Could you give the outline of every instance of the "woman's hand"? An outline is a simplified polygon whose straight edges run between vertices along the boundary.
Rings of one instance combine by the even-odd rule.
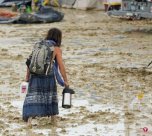
[[[68,82],[64,82],[64,86],[67,88],[69,88],[69,86]]]
[[[25,82],[29,82],[29,78],[27,78],[26,77]]]

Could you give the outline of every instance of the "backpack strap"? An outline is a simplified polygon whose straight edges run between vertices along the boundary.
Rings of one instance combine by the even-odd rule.
[[[49,62],[49,65],[48,66],[45,74],[47,75],[51,66],[51,69],[53,67],[54,53],[54,47],[56,43],[55,42],[51,40],[47,40],[46,43],[47,41],[47,45],[45,46],[48,46],[51,52],[52,52],[50,58],[51,58]],[[51,45],[51,46],[50,47],[50,45]]]
[[[54,47],[48,47],[52,49],[50,49],[52,53],[50,57],[51,58],[48,65],[47,69],[45,74],[47,75],[50,68],[52,68],[53,64],[54,57],[53,59],[54,55]]]

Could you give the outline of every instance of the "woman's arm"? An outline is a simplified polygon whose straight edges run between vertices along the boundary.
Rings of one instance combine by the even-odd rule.
[[[65,65],[64,67],[62,56],[62,52],[60,48],[59,47],[55,47],[55,55],[57,62],[59,66],[60,72],[64,80],[65,86],[66,87],[68,87],[69,86],[66,74]]]
[[[26,77],[25,81],[28,82],[29,80],[30,74],[28,66],[27,68]]]

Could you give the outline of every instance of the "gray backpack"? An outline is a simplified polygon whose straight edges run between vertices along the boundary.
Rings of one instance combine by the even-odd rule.
[[[52,67],[53,55],[55,42],[50,40],[43,40],[40,42],[36,43],[33,49],[32,53],[30,57],[30,62],[29,69],[30,73],[36,74],[39,75],[48,75],[52,69]]]

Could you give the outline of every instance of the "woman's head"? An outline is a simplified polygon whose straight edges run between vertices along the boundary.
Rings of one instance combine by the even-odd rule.
[[[57,45],[56,46],[60,47],[61,45],[62,38],[62,34],[61,30],[60,30],[56,28],[51,28],[48,32],[46,38],[44,39],[49,40],[51,40],[55,41]]]

